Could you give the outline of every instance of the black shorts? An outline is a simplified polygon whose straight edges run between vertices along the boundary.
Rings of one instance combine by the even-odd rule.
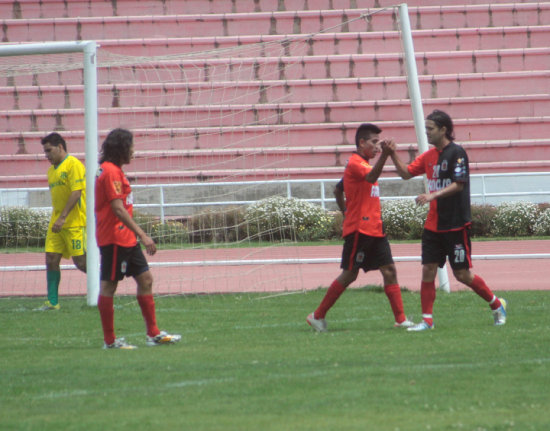
[[[422,264],[437,263],[439,267],[443,267],[448,256],[450,265],[453,270],[460,269],[468,269],[472,267],[471,256],[471,248],[470,231],[469,226],[465,228],[455,231],[437,233],[424,229],[422,236]]]
[[[136,277],[149,270],[148,264],[146,259],[139,244],[133,247],[123,247],[112,244],[100,247],[101,263],[101,281],[119,281],[126,277],[132,276]]]
[[[345,270],[351,270],[361,268],[366,272],[370,270],[378,269],[382,266],[389,265],[394,263],[389,243],[386,237],[374,237],[355,232],[344,237],[344,243],[341,263],[340,267]]]

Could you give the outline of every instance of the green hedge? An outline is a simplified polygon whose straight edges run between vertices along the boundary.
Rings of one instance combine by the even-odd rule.
[[[225,210],[213,209],[192,217],[160,223],[156,217],[135,212],[134,218],[159,245],[174,244],[231,243],[245,241],[314,241],[341,238],[342,215],[338,212],[329,212],[319,206],[303,200],[275,196],[257,202],[247,207],[236,207]],[[507,202],[497,206],[487,205],[472,205],[472,233],[474,237],[484,237],[545,236],[550,235],[550,206],[546,204],[535,204],[527,202]],[[20,207],[0,208],[0,247],[8,248],[25,247],[43,247],[49,220],[49,212],[31,210]],[[427,206],[417,206],[412,199],[382,201],[382,214],[387,235],[391,239],[420,240],[424,220],[427,212]]]

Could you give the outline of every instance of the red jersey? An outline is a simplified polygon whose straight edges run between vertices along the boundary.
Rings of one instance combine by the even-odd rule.
[[[378,182],[372,184],[366,181],[365,176],[373,169],[369,162],[358,154],[354,153],[348,162],[343,177],[345,197],[346,197],[346,214],[343,223],[343,237],[358,231],[363,234],[376,237],[384,237],[383,225],[381,216],[380,193]]]
[[[96,229],[96,237],[98,246],[102,246],[114,244],[124,247],[134,247],[137,243],[137,239],[135,234],[127,227],[122,222],[115,214],[112,209],[110,203],[115,199],[121,199],[125,208],[132,217],[133,213],[133,198],[129,182],[121,168],[110,162],[106,161],[101,164],[96,176],[95,189],[95,207]]]

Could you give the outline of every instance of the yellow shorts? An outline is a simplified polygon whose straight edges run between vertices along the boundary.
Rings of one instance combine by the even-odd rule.
[[[71,257],[84,255],[86,251],[86,228],[84,227],[63,228],[58,234],[51,231],[51,226],[50,226],[46,235],[45,250],[46,252],[62,254],[64,258],[68,259]]]

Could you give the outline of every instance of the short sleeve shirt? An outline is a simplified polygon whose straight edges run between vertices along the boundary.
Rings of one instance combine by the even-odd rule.
[[[428,189],[429,193],[437,192],[455,182],[465,184],[462,191],[446,197],[432,200],[424,227],[428,230],[435,232],[443,232],[461,229],[471,223],[469,175],[469,163],[466,151],[458,144],[451,142],[440,152],[436,148],[432,148],[418,156],[408,167],[409,173],[414,176],[426,174],[428,183]]]
[[[343,235],[344,237],[354,232],[359,232],[369,236],[380,237],[384,237],[383,226],[381,215],[380,198],[380,191],[378,182],[370,183],[366,181],[365,176],[372,170],[372,166],[362,157],[358,154],[354,153],[349,160],[345,170],[343,180],[346,199],[346,214],[343,224]]]
[[[130,184],[121,168],[110,162],[106,161],[100,165],[96,176],[95,191],[96,240],[99,246],[114,244],[124,247],[134,247],[137,243],[137,239],[135,234],[116,216],[111,207],[111,202],[116,199],[121,199],[125,208],[132,217],[133,213],[133,199]]]
[[[85,168],[82,162],[73,156],[68,155],[59,165],[55,166],[51,165],[48,170],[47,174],[52,203],[52,214],[50,224],[56,221],[65,207],[72,192],[77,190],[81,190],[81,198],[69,213],[64,224],[63,228],[82,227],[86,226],[86,185]]]

